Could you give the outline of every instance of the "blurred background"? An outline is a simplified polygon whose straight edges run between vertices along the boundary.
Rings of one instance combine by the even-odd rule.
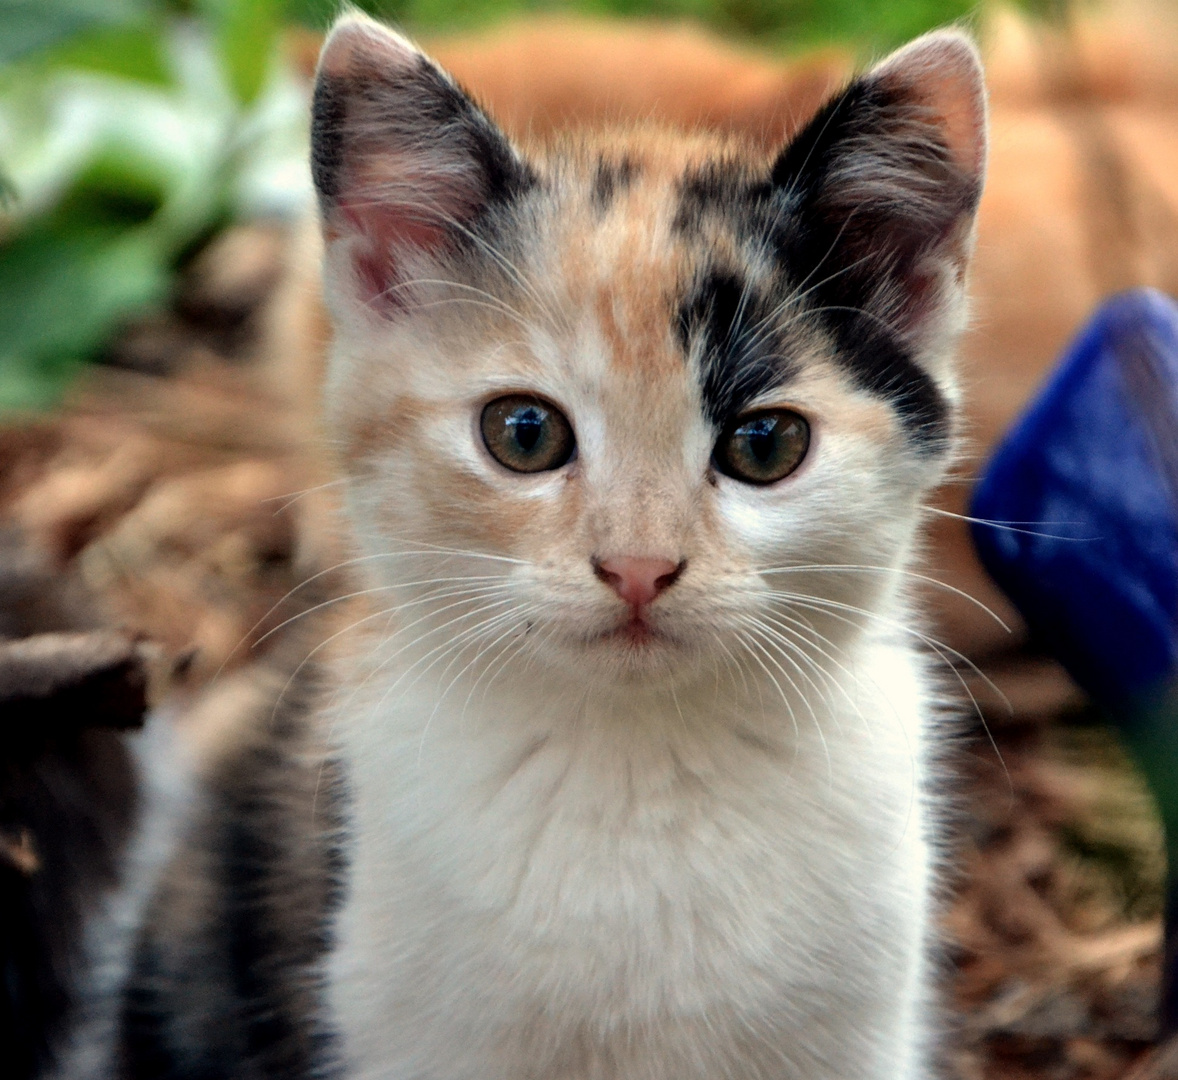
[[[317,304],[316,242],[306,157],[309,74],[336,5],[322,0],[0,0],[0,741],[0,1023],[16,1077],[40,1075],[76,1006],[84,921],[117,870],[135,800],[125,736],[151,710],[170,717],[200,756],[224,752],[227,730],[264,722],[273,673],[308,651],[299,615],[342,594],[327,458],[315,436],[318,381],[327,329]],[[1159,1041],[1166,869],[1163,815],[1145,777],[1178,776],[1178,748],[1126,749],[1115,708],[1093,701],[979,563],[968,519],[978,477],[1080,330],[1106,298],[1143,285],[1178,295],[1178,14],[1172,0],[1026,0],[1021,5],[938,0],[374,0],[359,5],[419,38],[515,133],[541,133],[565,123],[646,117],[736,131],[769,147],[781,143],[853,69],[924,30],[957,20],[979,35],[991,82],[992,156],[973,273],[974,317],[963,345],[966,449],[935,504],[928,567],[929,652],[969,712],[951,773],[965,812],[957,845],[962,886],[945,912],[951,996],[959,1014],[947,1051],[954,1080],[1152,1080],[1178,1076],[1178,1049]],[[1167,454],[1178,463],[1178,397],[1174,397]]]
[[[55,402],[82,362],[99,357],[119,324],[165,302],[178,272],[230,221],[294,218],[306,209],[308,194],[304,156],[305,79],[300,78],[299,46],[328,25],[338,5],[332,0],[0,0],[0,311],[0,409],[39,407]],[[590,0],[560,3],[523,0],[368,0],[360,6],[425,38],[488,29],[508,21],[564,12],[590,16],[687,20],[781,58],[819,44],[836,43],[862,56],[877,54],[933,26],[977,15],[971,0]],[[1068,0],[1028,0],[1029,8],[1055,20],[1066,18]]]

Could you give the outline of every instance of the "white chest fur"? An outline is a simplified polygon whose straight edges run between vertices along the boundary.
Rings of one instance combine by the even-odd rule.
[[[385,680],[354,698],[336,724],[353,784],[350,882],[329,970],[331,1005],[352,1076],[393,1080],[686,1080],[706,1077],[909,1080],[921,1073],[928,854],[924,793],[926,703],[915,658],[899,645],[865,644],[824,692],[783,706],[777,687],[706,680],[692,692],[581,694],[568,687],[502,684],[486,695],[454,692],[440,704],[421,690],[382,700]]]

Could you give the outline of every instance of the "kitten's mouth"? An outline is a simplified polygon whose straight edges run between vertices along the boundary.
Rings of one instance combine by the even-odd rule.
[[[633,647],[645,647],[670,640],[667,635],[652,625],[640,615],[634,614],[628,620],[609,630],[604,631],[597,640],[616,643]]]

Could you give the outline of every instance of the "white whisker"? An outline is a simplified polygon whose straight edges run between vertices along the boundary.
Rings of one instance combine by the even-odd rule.
[[[336,604],[368,595],[430,584],[440,584],[460,582],[499,582],[496,588],[505,587],[506,583],[501,575],[482,575],[468,577],[458,576],[376,586],[339,595],[315,605],[288,618],[257,638],[250,648],[256,648],[288,625],[328,607]],[[431,591],[422,597],[409,601],[395,609],[386,608],[385,611],[394,610],[430,602],[447,595]],[[454,590],[453,595],[458,595],[464,590]]]
[[[922,509],[929,513],[948,518],[1009,532],[1031,536],[1037,538],[1071,542],[1089,542],[1100,541],[1101,537],[1086,537],[1068,536],[1045,532],[1031,527],[1038,525],[1064,526],[1084,524],[1080,522],[1057,521],[1049,522],[1035,522],[1001,521],[974,517],[922,504]]]
[[[284,500],[287,500],[273,512],[275,516],[284,512],[305,497],[315,492],[342,485],[347,482],[345,478],[340,478],[317,485],[278,496],[271,496],[261,500],[262,504]]]
[[[1003,703],[1008,712],[1013,713],[1013,708],[1008,698],[984,672],[971,660],[957,650],[906,625],[859,607],[817,597],[786,593],[773,594],[799,606],[821,611],[826,609],[829,616],[846,622],[862,630],[854,621],[835,613],[840,610],[873,619],[911,636],[924,643],[945,665],[948,670],[953,673],[968,697],[994,751],[1007,776],[1008,783],[1012,784],[1000,750],[976,697],[955,665],[947,658],[946,653],[955,657],[965,664]]]
[[[885,573],[898,574],[942,589],[967,601],[991,618],[1007,633],[1012,633],[1010,626],[996,613],[982,602],[963,590],[928,575],[898,567],[876,566],[852,564],[799,564],[795,565],[765,568],[757,572],[762,575],[811,572],[844,572]]]
[[[755,645],[758,651],[766,657],[786,680],[810,713],[815,729],[822,746],[827,767],[828,782],[833,783],[833,765],[826,737],[812,704],[793,679],[785,670],[771,651],[762,643],[763,633],[754,627],[751,631],[748,640],[750,644]],[[785,693],[775,677],[765,668],[766,672],[788,705]],[[790,708],[791,717],[794,711]]]
[[[751,648],[757,644],[749,633],[738,632],[738,638],[746,647],[746,651],[761,668],[777,690],[787,710],[796,738],[800,741],[801,734],[797,719],[792,704],[783,689],[759,655]]]
[[[505,623],[507,628],[490,641],[483,641],[473,656],[438,693],[435,705],[422,729],[418,747],[418,766],[420,766],[426,738],[430,727],[450,690],[486,653],[506,637],[517,631],[521,624],[518,611],[509,611],[488,621],[488,624],[480,626],[480,636],[495,632]],[[473,644],[479,645],[479,638],[477,635],[473,640],[469,640],[458,650],[439,676],[439,681],[444,678],[458,658]],[[460,714],[460,723],[465,717],[465,704]],[[478,678],[473,686],[478,686]]]
[[[827,672],[810,657],[806,650],[812,648],[847,676],[854,686],[862,682],[861,676],[853,672],[823,648],[824,644],[846,655],[845,651],[807,622],[793,617],[780,610],[774,609],[767,612],[761,612],[759,617],[767,620],[782,633],[789,634],[802,642],[802,646],[797,649],[797,653],[810,664],[832,687],[837,688],[862,721],[869,738],[874,738],[874,730],[863,714],[858,704],[841,683]]]
[[[391,654],[383,659],[361,680],[352,688],[352,692],[339,708],[346,707],[355,695],[373,678],[405,651],[413,646],[465,619],[481,613],[512,602],[508,597],[500,600],[482,604],[470,611],[464,612],[447,620],[438,626],[426,629],[419,637],[402,645]],[[433,616],[460,605],[457,603],[448,605],[436,612],[430,612],[407,625],[401,627],[391,635],[383,639],[368,655],[369,660],[399,636]],[[441,646],[437,646],[418,661],[426,658],[439,648],[444,648],[447,642]]]

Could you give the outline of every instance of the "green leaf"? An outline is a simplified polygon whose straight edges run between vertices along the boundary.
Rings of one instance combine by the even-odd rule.
[[[159,211],[167,196],[168,179],[160,163],[135,154],[125,147],[110,147],[97,154],[76,177],[53,214],[54,228],[61,231],[75,230],[84,233],[95,228],[126,228],[146,223]]]
[[[161,301],[166,295],[171,272],[149,227],[129,231],[115,227],[79,229],[55,222],[20,235],[0,248],[0,365],[0,409],[25,408],[51,404],[83,361],[92,357],[121,322]]]
[[[268,77],[282,23],[284,3],[280,0],[202,0],[200,7],[212,22],[226,79],[239,101],[248,106],[257,99]]]
[[[140,27],[106,28],[82,32],[46,54],[42,61],[45,70],[68,69],[89,71],[150,84],[167,86],[172,84],[173,77],[166,59],[161,28],[152,24]]]
[[[0,64],[6,64],[42,49],[46,49],[68,39],[81,32],[102,27],[129,26],[145,18],[152,8],[148,0],[0,0]]]

